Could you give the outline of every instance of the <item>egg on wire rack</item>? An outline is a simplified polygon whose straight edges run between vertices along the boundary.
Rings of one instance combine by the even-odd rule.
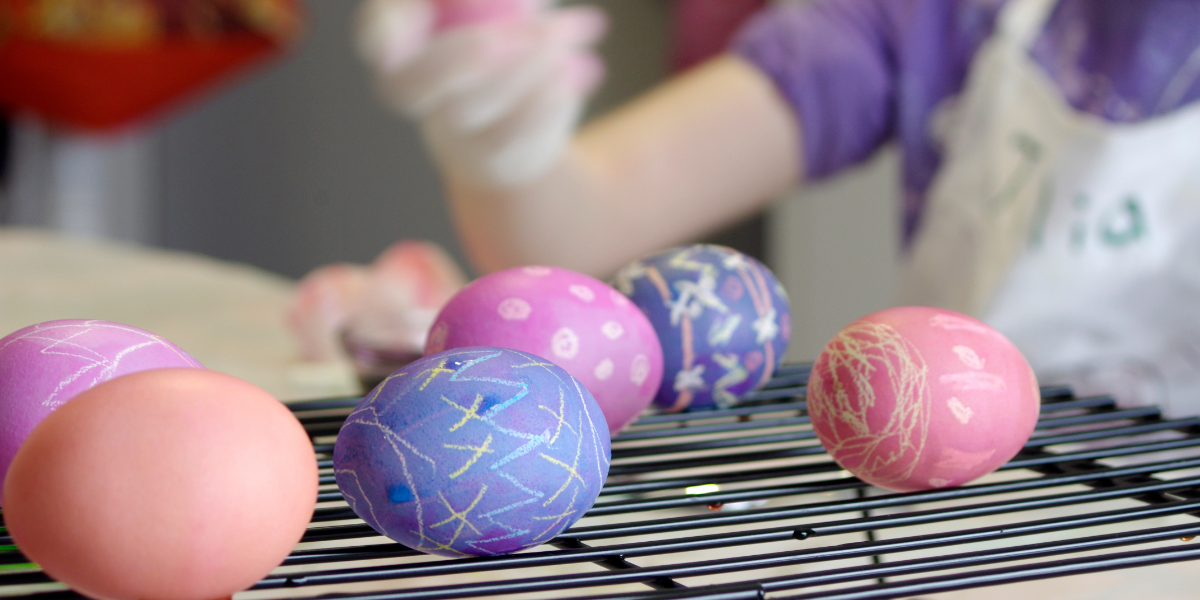
[[[425,354],[429,354],[453,348],[473,346],[495,346],[525,351],[552,361],[583,383],[603,411],[610,433],[615,434],[648,407],[659,386],[663,371],[662,348],[648,318],[624,296],[608,285],[589,276],[565,269],[541,266],[527,266],[500,271],[475,280],[453,296],[441,310],[430,329]]]
[[[807,407],[816,433],[828,452],[841,466],[868,483],[898,491],[913,491],[961,485],[993,471],[1017,454],[1032,435],[1040,411],[1040,395],[1035,375],[1020,351],[1000,333],[979,320],[952,311],[916,306],[892,308],[866,315],[840,330],[817,356],[807,388]]]
[[[399,370],[373,390],[348,417],[336,440],[333,459],[337,485],[354,512],[376,531],[411,548],[428,553],[449,556],[505,554],[532,547],[552,539],[582,516],[593,505],[608,473],[611,441],[600,409],[586,389],[563,369],[535,355],[506,348],[473,347],[450,350],[427,356]]]
[[[19,330],[0,339],[0,484],[20,446],[36,425],[74,396],[98,384],[123,375],[158,368],[203,368],[200,363],[172,343],[152,333],[130,326],[106,321],[73,319],[43,322]]]
[[[654,405],[669,412],[733,406],[746,394],[766,384],[783,359],[791,335],[790,308],[786,292],[768,268],[750,256],[722,246],[699,244],[670,249],[630,263],[618,273],[614,285],[646,313],[660,340],[664,358],[664,376],[654,399]]]
[[[221,373],[196,369],[159,369],[118,377],[80,394],[37,426],[14,458],[3,493],[5,523],[18,548],[50,576],[89,597],[107,600],[213,600],[250,587],[282,562],[304,534],[316,504],[318,476],[312,444],[302,425],[283,404],[253,385]]]

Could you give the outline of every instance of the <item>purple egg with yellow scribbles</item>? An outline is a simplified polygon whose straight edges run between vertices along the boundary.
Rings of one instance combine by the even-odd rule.
[[[510,553],[548,542],[580,518],[594,503],[606,478],[610,459],[610,439],[603,415],[587,389],[562,368],[532,354],[506,348],[468,347],[432,354],[402,368],[376,387],[353,411],[338,434],[333,457],[336,483],[353,511],[378,532],[415,550],[446,556],[484,556]]]
[[[431,327],[424,353],[428,354],[456,347],[479,346],[505,347],[532,353],[554,362],[582,382],[600,406],[612,435],[632,421],[649,406],[659,386],[663,371],[662,350],[653,327],[639,308],[611,286],[587,275],[565,269],[543,266],[524,266],[489,274],[468,284],[445,304]]]
[[[99,384],[126,374],[161,368],[203,368],[199,362],[172,343],[157,335],[128,325],[98,320],[69,319],[43,322],[20,329],[0,339],[0,486],[19,447],[38,424],[60,406],[75,396]]]
[[[790,309],[786,291],[768,268],[753,258],[728,247],[706,244],[676,247],[632,263],[619,272],[613,284],[647,315],[661,342],[664,360],[664,375],[653,404],[669,412],[733,406],[745,395],[766,383],[784,358],[791,332]]]

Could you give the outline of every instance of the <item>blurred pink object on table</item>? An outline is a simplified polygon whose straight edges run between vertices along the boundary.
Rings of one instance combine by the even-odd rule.
[[[444,250],[430,242],[405,240],[393,244],[370,265],[336,264],[320,267],[304,277],[299,284],[288,311],[288,323],[305,359],[318,362],[351,359],[362,382],[368,389],[397,368],[421,356],[427,333],[439,310],[466,282],[464,274]]]

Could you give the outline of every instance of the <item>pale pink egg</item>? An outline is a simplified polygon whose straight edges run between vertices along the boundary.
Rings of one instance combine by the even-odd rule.
[[[952,311],[925,307],[899,307],[876,312],[861,318],[839,331],[823,350],[814,365],[807,390],[808,409],[816,434],[838,464],[867,482],[893,490],[910,491],[961,485],[995,470],[1017,454],[1033,432],[1041,407],[1037,381],[1026,359],[1009,340],[983,322]]]
[[[312,445],[302,425],[286,407],[259,388],[228,375],[197,369],[158,369],[116,378],[82,393],[45,419],[31,434],[14,459],[3,491],[5,523],[20,550],[52,577],[89,597],[106,600],[214,600],[247,588],[278,566],[304,534],[316,503],[318,473]]]
[[[436,8],[435,29],[439,30],[489,21],[514,21],[532,16],[544,4],[544,0],[436,0]]]
[[[531,266],[506,270],[480,278],[464,288],[447,303],[433,324],[425,350],[426,355],[454,348],[473,346],[496,346],[524,351],[544,358],[564,368],[592,393],[604,414],[611,432],[615,433],[647,407],[657,391],[663,372],[662,348],[649,320],[634,304],[612,287],[587,275],[553,267]]]

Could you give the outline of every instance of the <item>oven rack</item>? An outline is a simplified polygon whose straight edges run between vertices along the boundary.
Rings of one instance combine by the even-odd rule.
[[[769,384],[732,409],[643,417],[614,439],[611,474],[595,506],[572,528],[540,548],[508,556],[450,559],[427,556],[379,536],[349,510],[334,485],[330,454],[337,431],[358,398],[298,402],[290,405],[313,439],[322,485],[313,521],[301,544],[282,566],[238,598],[352,598],[362,600],[433,600],[486,597],[618,600],[813,598],[844,600],[902,598],[1043,579],[1200,559],[1200,507],[1200,418],[1165,420],[1156,407],[1119,408],[1111,397],[1077,397],[1065,386],[1042,387],[1043,404],[1037,430],[1021,452],[998,472],[964,487],[897,494],[866,485],[838,467],[822,449],[807,418],[804,397],[809,365],[783,366]],[[23,557],[0,528],[0,596],[52,600],[81,597],[55,583]]]

